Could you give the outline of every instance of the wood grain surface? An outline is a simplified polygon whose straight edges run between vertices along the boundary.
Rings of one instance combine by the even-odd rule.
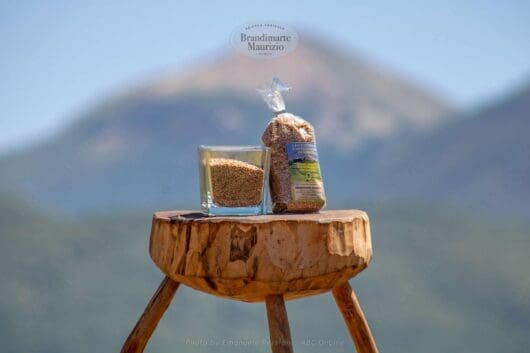
[[[291,353],[293,352],[291,336],[285,303],[282,295],[270,295],[265,298],[266,308],[270,339],[271,349],[273,353]]]
[[[371,332],[357,297],[348,282],[337,286],[332,290],[332,292],[338,307],[343,317],[348,330],[358,353],[378,353],[378,350]]]
[[[162,272],[176,281],[201,291],[222,297],[250,302],[264,301],[267,295],[282,294],[286,300],[329,291],[338,283],[343,283],[364,269],[372,258],[372,249],[369,220],[366,212],[355,210],[339,210],[308,214],[290,214],[241,217],[207,217],[196,211],[174,211],[158,212],[154,214],[150,243],[150,256]]]
[[[174,280],[201,291],[222,297],[250,302],[263,302],[268,295],[281,294],[286,300],[329,291],[338,283],[343,283],[364,269],[371,259],[372,251],[369,219],[365,212],[357,210],[336,210],[310,214],[290,214],[237,217],[207,217],[196,211],[167,211],[154,213],[150,242],[150,256],[161,271]]]
[[[153,296],[148,304],[139,320],[126,340],[122,348],[121,353],[139,353],[143,352],[148,341],[158,324],[158,323],[170,304],[180,284],[166,276]]]

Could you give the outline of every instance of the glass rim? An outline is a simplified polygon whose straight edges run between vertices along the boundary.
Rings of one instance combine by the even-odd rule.
[[[265,151],[270,149],[270,148],[263,145],[199,145],[198,150],[221,151],[228,151],[232,152],[243,151]]]

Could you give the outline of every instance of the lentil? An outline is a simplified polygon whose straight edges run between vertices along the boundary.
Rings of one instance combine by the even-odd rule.
[[[209,161],[209,165],[211,178],[213,201],[216,205],[226,207],[241,207],[258,205],[261,201],[264,176],[264,170],[252,164],[237,160],[222,158],[214,158]]]

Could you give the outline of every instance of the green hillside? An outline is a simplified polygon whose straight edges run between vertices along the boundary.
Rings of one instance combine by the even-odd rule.
[[[367,207],[371,216],[374,257],[366,271],[351,281],[360,298],[382,352],[526,352],[530,342],[530,278],[527,272],[530,267],[530,229],[489,219],[474,218],[457,211],[430,208],[419,205],[397,205],[393,207]],[[117,352],[162,277],[150,260],[147,251],[151,213],[124,214],[78,220],[64,220],[10,199],[2,199],[0,203],[0,278],[2,285],[0,300],[0,338],[3,352]],[[261,342],[267,338],[266,319],[263,305],[224,301],[182,287],[147,350],[157,352],[235,352],[268,352],[269,348]],[[307,352],[351,352],[352,346],[340,317],[329,294],[287,303],[295,350]],[[307,345],[308,339],[316,339],[316,345]]]

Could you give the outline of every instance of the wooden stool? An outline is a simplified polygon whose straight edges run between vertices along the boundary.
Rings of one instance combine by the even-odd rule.
[[[198,290],[221,297],[249,302],[265,302],[267,314],[272,353],[292,352],[292,344],[284,299],[288,300],[331,291],[358,352],[363,353],[377,353],[377,348],[357,298],[347,281],[366,267],[372,255],[369,221],[366,212],[355,210],[337,210],[311,214],[268,215],[244,217],[206,217],[195,211],[176,211],[158,212],[154,214],[150,240],[150,255],[154,262],[166,276],[152,298],[136,325],[123,345],[122,353],[142,352],[181,283]]]

